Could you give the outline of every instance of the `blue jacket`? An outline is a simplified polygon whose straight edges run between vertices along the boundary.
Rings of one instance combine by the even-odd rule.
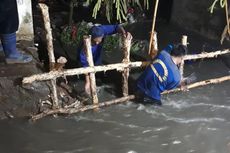
[[[177,66],[173,61],[170,54],[166,51],[164,50],[160,52],[160,53],[157,57],[153,62],[153,63],[148,66],[138,79],[137,81],[137,85],[138,89],[144,93],[144,94],[150,98],[161,101],[161,93],[166,90],[174,89],[175,88],[179,85],[181,78],[180,72]]]
[[[94,65],[100,65],[101,63],[101,55],[103,42],[101,43],[100,44],[91,46],[92,48],[92,56],[93,54]],[[104,37],[108,35],[111,35],[117,33],[117,28],[118,30],[119,25],[100,25],[102,26],[98,26],[104,31]],[[80,54],[80,60],[81,64],[83,67],[87,67],[88,65],[88,64],[85,53],[84,49],[81,49]]]

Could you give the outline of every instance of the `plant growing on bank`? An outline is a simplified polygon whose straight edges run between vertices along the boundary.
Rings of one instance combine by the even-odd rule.
[[[216,5],[218,5],[218,1],[221,8],[224,8],[227,4],[227,0],[214,0],[212,4],[209,9],[211,14],[212,12],[213,14],[215,7],[216,9]]]
[[[105,8],[105,14],[108,21],[111,22],[111,19],[115,17],[113,16],[116,16],[116,20],[118,20],[121,24],[122,20],[127,20],[127,12],[129,7],[137,5],[142,11],[143,7],[145,9],[149,9],[149,0],[97,0],[96,3],[95,2],[95,0],[87,0],[88,5],[89,4],[95,3],[94,6],[93,11],[92,17],[93,17],[96,19],[98,12],[101,8]],[[115,15],[114,13],[115,11]]]
[[[89,31],[92,26],[92,24],[83,21],[75,25],[70,26],[66,26],[63,30],[60,37],[63,44],[64,43],[66,45],[79,46],[82,41],[83,36],[89,34]],[[106,55],[107,55],[115,49],[113,48],[120,49],[121,49],[122,39],[120,35],[119,34],[115,34],[110,36],[105,37],[103,46],[103,50],[104,50]],[[130,51],[134,53],[139,51],[146,47],[147,44],[143,44],[143,42],[142,41],[134,40],[132,43]],[[124,24],[123,26],[125,26]]]
[[[83,36],[88,34],[89,32],[90,26],[86,21],[85,23],[84,21],[79,23],[74,25],[74,24],[70,26],[66,26],[63,30],[61,34],[61,39],[62,43],[64,43],[66,45],[72,45],[77,46],[81,44],[79,44],[82,40]]]
[[[230,22],[229,13],[230,13],[228,9],[228,1],[226,0],[214,0],[214,1],[209,9],[210,9],[210,13],[214,13],[213,12],[216,7],[218,1],[221,8],[225,8],[226,24],[225,28],[224,29],[221,36],[220,43],[222,44],[225,38],[229,37],[230,33]]]
[[[112,19],[116,16],[116,21],[117,19],[120,23],[124,20],[125,22],[127,19],[127,14],[128,8],[136,5],[137,6],[142,10],[143,8],[148,9],[149,7],[149,0],[87,0],[83,3],[88,6],[90,5],[94,5],[92,17],[96,18],[98,14],[98,11],[103,8],[105,9],[105,16],[110,23]],[[64,44],[69,45],[79,45],[77,44],[81,42],[83,34],[88,34],[89,28],[89,27],[84,25],[88,24],[83,22],[76,25],[72,23],[73,12],[73,8],[76,6],[80,5],[80,0],[70,0],[69,3],[70,10],[69,15],[69,21],[68,26],[66,26],[63,30],[61,34],[61,40]],[[108,44],[105,48],[106,48],[112,44],[115,38],[107,38],[110,40],[107,40]]]

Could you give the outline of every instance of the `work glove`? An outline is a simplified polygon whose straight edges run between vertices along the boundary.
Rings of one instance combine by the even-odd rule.
[[[185,80],[185,84],[187,84],[185,85],[190,84],[196,81],[197,79],[195,72],[191,74],[185,78],[184,77]]]

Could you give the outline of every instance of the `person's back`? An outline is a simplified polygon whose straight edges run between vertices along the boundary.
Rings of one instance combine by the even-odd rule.
[[[180,82],[181,78],[179,70],[177,66],[173,61],[169,53],[163,50],[160,53],[153,62],[154,63],[150,64],[139,78],[137,82],[138,87],[144,94],[153,99],[161,101],[160,100],[161,98],[160,93],[166,90],[169,90],[174,88],[178,86]]]

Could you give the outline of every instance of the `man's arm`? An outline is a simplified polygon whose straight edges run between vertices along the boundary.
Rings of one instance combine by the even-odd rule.
[[[183,78],[180,83],[180,86],[182,90],[187,90],[186,87],[187,85],[192,83],[196,81],[197,79],[196,75],[197,74],[193,73],[191,74],[187,77]]]
[[[126,32],[124,28],[122,27],[124,26],[118,25],[117,32],[121,34],[125,37],[126,37]]]

